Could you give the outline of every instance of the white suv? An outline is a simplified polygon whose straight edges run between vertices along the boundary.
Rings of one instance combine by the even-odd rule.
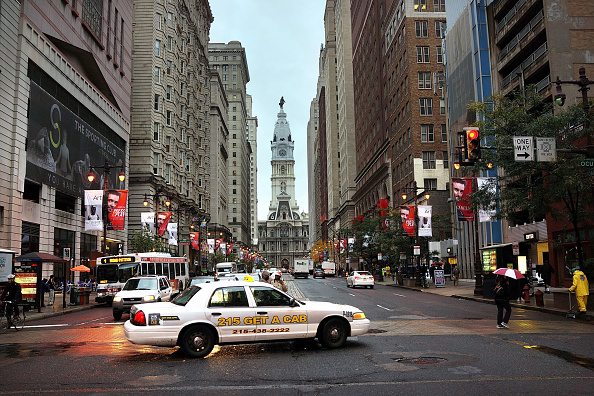
[[[172,288],[166,276],[158,275],[148,275],[128,279],[121,291],[116,294],[113,300],[113,316],[115,320],[120,320],[123,313],[129,313],[132,305],[136,304],[163,301],[169,301],[172,296]]]

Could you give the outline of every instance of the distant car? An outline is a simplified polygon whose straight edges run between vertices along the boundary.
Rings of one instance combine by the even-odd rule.
[[[356,336],[368,333],[370,322],[361,310],[353,306],[326,302],[308,301],[299,301],[268,284],[256,282],[218,281],[189,287],[171,302],[133,305],[131,312],[131,317],[124,325],[125,337],[134,344],[168,347],[180,346],[182,352],[190,357],[199,358],[209,355],[215,345],[237,344],[254,342],[281,341],[317,338],[324,347],[330,349],[342,347],[349,336]]]
[[[146,275],[128,279],[122,290],[115,295],[113,301],[113,316],[115,320],[120,320],[124,313],[129,313],[132,305],[140,303],[149,303],[163,301],[169,301],[172,297],[172,288],[166,276],[160,275]]]
[[[286,273],[287,272],[287,268],[283,267],[281,270],[282,273]]]
[[[208,283],[216,281],[218,281],[218,278],[216,278],[213,276],[201,276],[197,277],[191,278],[189,286],[196,285],[204,283]]]
[[[346,283],[347,287],[352,287],[354,288],[358,286],[374,288],[374,278],[369,271],[353,271],[346,279]]]
[[[315,268],[313,271],[313,278],[322,277],[320,278],[325,278],[325,273],[323,269],[319,268]]]

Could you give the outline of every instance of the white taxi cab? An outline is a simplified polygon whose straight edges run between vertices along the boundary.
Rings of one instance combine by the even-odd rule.
[[[216,345],[315,338],[326,348],[338,348],[345,344],[347,337],[366,334],[371,324],[362,311],[352,306],[325,302],[299,301],[266,283],[237,281],[220,281],[212,283],[206,283],[190,287],[170,302],[165,302],[134,305],[131,309],[130,318],[124,325],[125,337],[134,344],[172,347],[178,345],[187,356],[194,357],[206,357]]]
[[[346,279],[346,286],[354,288],[360,286],[374,288],[374,278],[369,271],[353,271]]]

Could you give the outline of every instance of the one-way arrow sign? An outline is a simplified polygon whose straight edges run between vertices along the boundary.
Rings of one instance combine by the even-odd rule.
[[[533,137],[529,136],[513,136],[514,146],[514,157],[515,161],[533,161],[534,151],[534,144]]]

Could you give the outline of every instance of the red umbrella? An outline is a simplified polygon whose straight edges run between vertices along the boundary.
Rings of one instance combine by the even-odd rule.
[[[501,275],[515,279],[520,279],[524,278],[524,277],[520,271],[514,269],[504,268],[500,268],[495,271],[492,273],[497,275]]]
[[[71,269],[71,271],[88,272],[90,272],[90,268],[86,266],[81,264]]]

